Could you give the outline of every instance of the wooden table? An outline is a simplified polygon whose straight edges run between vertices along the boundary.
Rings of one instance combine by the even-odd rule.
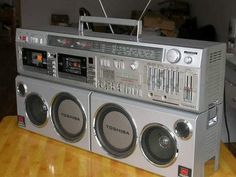
[[[107,176],[112,177],[157,177],[159,176],[140,169],[129,166],[103,157],[90,152],[85,151],[56,141],[24,130],[17,127],[17,120],[15,116],[9,116],[4,118],[0,124],[0,177],[55,177],[103,177]],[[215,174],[213,170],[213,162],[207,163],[205,177],[231,177],[236,176],[236,160],[223,144],[221,147],[221,153],[220,168]]]

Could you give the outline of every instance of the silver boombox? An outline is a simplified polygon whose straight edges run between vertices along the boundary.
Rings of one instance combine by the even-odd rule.
[[[97,17],[85,17],[81,17],[79,32],[66,27],[61,30],[46,29],[42,30],[17,29],[16,40],[17,62],[18,72],[23,75],[47,80],[69,85],[124,97],[181,109],[193,112],[204,112],[216,104],[222,103],[223,97],[223,90],[225,59],[225,53],[226,49],[225,44],[219,43],[188,40],[158,37],[153,35],[140,37],[142,22],[134,20],[113,19],[111,18],[106,19]],[[82,28],[85,22],[107,23],[113,24],[137,26],[137,37],[91,32],[87,32]]]
[[[165,38],[144,34],[140,39],[142,21],[92,17],[83,16],[80,21],[79,31],[68,28],[45,29],[40,30],[18,29],[16,36],[17,68],[20,75],[16,79],[16,90],[18,121],[19,127],[104,156],[145,170],[165,176],[192,177],[204,177],[204,165],[210,158],[215,160],[214,166],[216,171],[219,164],[219,154],[223,104],[223,94],[225,63],[225,44],[209,42]],[[137,37],[84,31],[83,24],[91,22],[124,25],[130,25],[137,28]]]

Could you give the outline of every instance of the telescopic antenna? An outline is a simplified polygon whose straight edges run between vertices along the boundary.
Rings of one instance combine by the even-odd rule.
[[[106,18],[108,18],[107,14],[106,13],[105,9],[101,0],[99,0],[100,5],[102,9],[103,13]],[[114,34],[113,28],[112,27],[110,23],[109,26],[109,27],[112,34]]]
[[[146,11],[152,0],[149,0],[141,14],[138,20],[140,21],[143,17]],[[130,34],[130,35],[134,35],[133,34],[136,28],[136,26],[134,26]]]

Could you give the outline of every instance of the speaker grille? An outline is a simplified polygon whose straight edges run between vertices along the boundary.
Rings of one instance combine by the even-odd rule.
[[[95,132],[99,142],[106,151],[111,155],[116,157],[117,158],[123,158],[129,156],[133,151],[135,147],[137,134],[136,136],[136,129],[132,120],[130,116],[123,108],[118,105],[114,104],[108,104],[104,106],[98,111],[98,112],[95,118],[95,124],[94,126]]]
[[[146,126],[143,131],[141,137],[141,147],[145,157],[153,164],[161,167],[165,167],[170,165],[174,162],[176,158],[178,153],[176,140],[173,133],[168,130],[167,128],[160,124],[151,124],[147,126]]]
[[[58,133],[66,140],[70,142],[75,142],[79,141],[82,137],[84,133],[86,125],[86,117],[84,111],[82,107],[75,97],[67,93],[61,93],[56,96],[56,97],[53,102],[52,107],[52,119],[55,127]]]
[[[47,113],[48,109],[45,103],[41,97],[39,95],[35,94],[32,94],[28,95],[25,101],[27,115],[30,120],[33,124],[37,126],[41,126],[44,125],[47,119]]]

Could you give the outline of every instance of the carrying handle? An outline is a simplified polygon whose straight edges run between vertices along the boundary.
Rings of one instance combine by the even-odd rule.
[[[80,16],[79,25],[79,35],[84,36],[84,23],[94,23],[107,24],[111,24],[127,26],[132,26],[137,27],[137,41],[139,41],[139,38],[142,33],[142,21],[140,20],[125,19],[117,18],[106,18],[102,17],[86,16]]]

